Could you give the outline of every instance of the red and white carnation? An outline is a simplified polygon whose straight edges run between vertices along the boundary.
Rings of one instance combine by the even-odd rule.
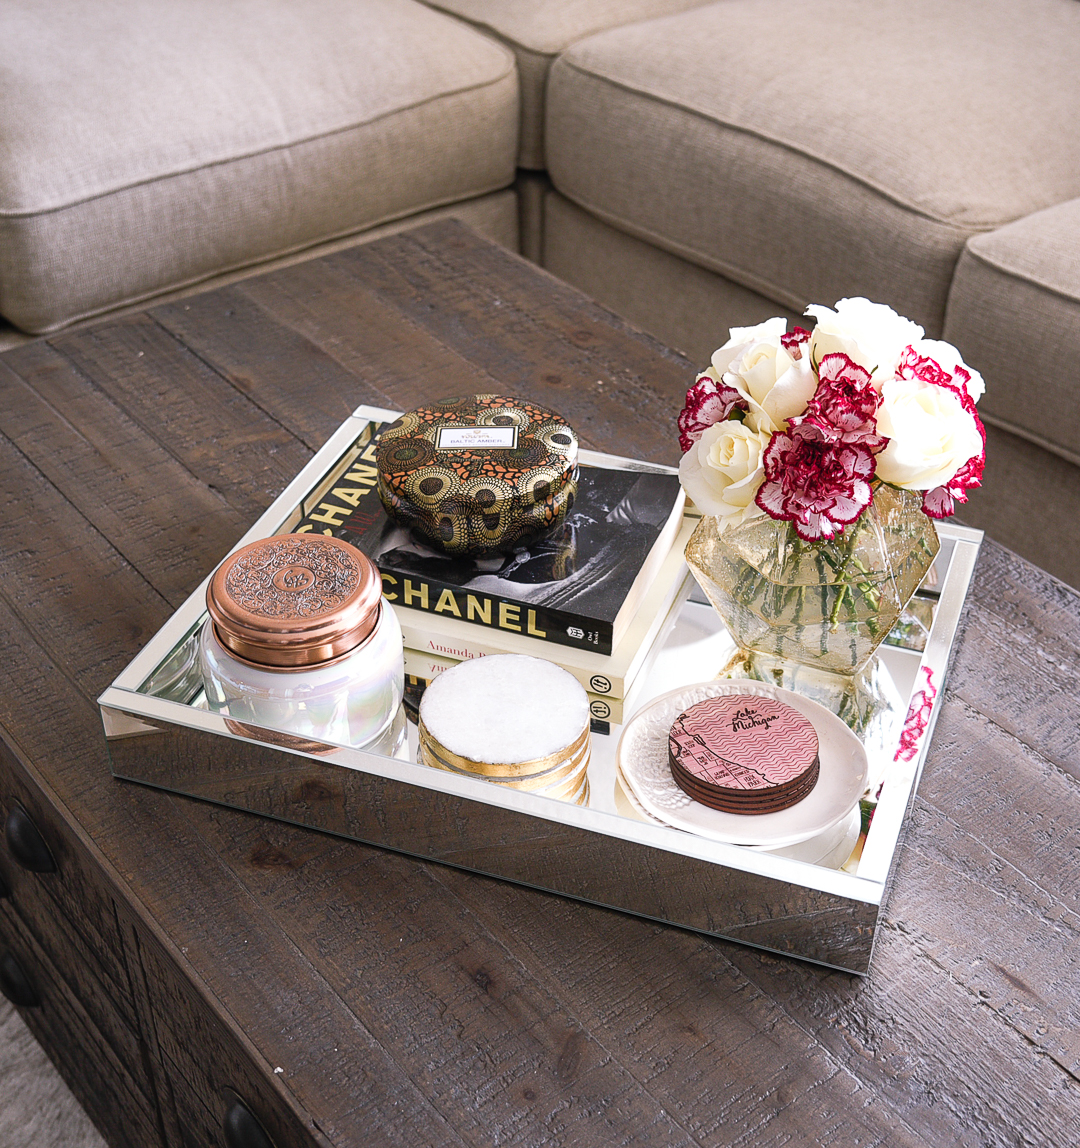
[[[818,374],[819,382],[804,414],[793,417],[791,422],[798,425],[813,424],[827,436],[837,441],[864,445],[874,454],[885,448],[887,440],[877,433],[875,415],[882,398],[872,384],[870,372],[854,363],[845,353],[829,353],[820,361]]]
[[[747,410],[747,403],[736,389],[716,380],[710,373],[702,373],[687,392],[685,405],[678,418],[678,426],[680,434],[680,449],[685,453],[699,440],[704,431],[714,424],[728,419],[735,409]]]
[[[960,380],[973,403],[977,403],[985,391],[984,381],[979,373],[964,363],[955,347],[945,341],[926,339],[920,339],[909,346],[915,357],[921,357],[930,360],[940,367],[942,371],[949,375],[955,375]]]
[[[981,480],[985,462],[985,433],[974,406],[984,391],[983,381],[950,344],[923,338],[923,329],[886,307],[860,299],[844,299],[833,309],[811,305],[806,312],[818,320],[813,334],[799,328],[787,333],[785,319],[775,318],[751,328],[732,328],[728,342],[714,353],[711,366],[693,383],[679,419],[680,443],[685,452],[679,474],[688,493],[702,511],[717,516],[722,530],[761,513],[791,522],[798,536],[810,542],[834,537],[862,515],[880,482],[923,493],[923,511],[932,518],[947,517]]]
[[[790,521],[799,537],[809,541],[831,538],[857,519],[872,501],[871,481],[874,475],[874,459],[870,449],[860,443],[847,443],[831,436],[814,424],[807,423],[775,434],[763,454],[764,477],[756,497],[756,504],[774,519]]]

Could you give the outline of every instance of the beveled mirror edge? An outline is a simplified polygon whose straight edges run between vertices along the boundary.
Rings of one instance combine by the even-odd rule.
[[[916,752],[903,772],[895,770],[886,779],[880,801],[867,836],[859,866],[860,875],[886,886],[895,860],[901,834],[922,775],[943,699],[953,643],[984,533],[970,528],[946,525],[943,530],[939,523],[941,534],[954,540],[953,550],[942,586],[930,633],[920,664],[920,677],[929,671],[927,680],[934,688],[928,720],[918,737]],[[911,715],[917,695],[914,691],[908,707]]]
[[[564,818],[546,821],[529,812],[416,783],[413,779],[338,767],[310,755],[161,723],[154,738],[118,737],[109,742],[116,776],[177,791],[222,805],[252,811],[278,820],[682,927],[858,973],[867,971],[879,906],[714,860],[677,852],[649,841],[607,837],[592,825],[572,825]]]

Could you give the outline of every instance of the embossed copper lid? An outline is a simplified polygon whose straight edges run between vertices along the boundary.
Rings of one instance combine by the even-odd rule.
[[[378,621],[381,598],[381,578],[374,564],[361,551],[341,540],[323,535],[287,534],[251,543],[226,558],[214,575],[207,590],[207,605],[218,638],[228,650],[243,660],[267,667],[298,669],[331,661],[347,654],[367,638]]]

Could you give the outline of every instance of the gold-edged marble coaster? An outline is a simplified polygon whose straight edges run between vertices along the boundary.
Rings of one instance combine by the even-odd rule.
[[[588,770],[590,759],[590,717],[587,694],[574,677],[552,662],[520,655],[496,655],[461,663],[438,676],[425,691],[419,707],[420,761],[432,767],[541,795],[585,805],[589,801]]]

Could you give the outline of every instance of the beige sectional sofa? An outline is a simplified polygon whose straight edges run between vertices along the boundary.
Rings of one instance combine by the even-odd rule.
[[[1080,4],[1075,0],[671,0],[234,0],[106,0],[0,1],[0,313],[13,326],[36,334],[164,294],[321,250],[448,211],[527,254],[702,363],[731,326],[857,294],[888,303],[956,345],[986,379],[987,480],[961,516],[1080,587],[1080,380],[1080,144],[1070,127],[1080,111]]]
[[[49,0],[3,0],[0,4],[0,112],[6,163],[0,171],[0,313],[13,325],[36,334],[188,284],[450,203],[476,199],[508,187],[514,180],[519,88],[513,56],[506,48],[438,12],[406,0],[174,0]]]
[[[554,189],[547,197],[543,261],[553,270],[703,362],[726,324],[856,294],[889,304],[957,346],[988,382],[981,408],[990,436],[985,484],[960,515],[1080,587],[1080,161],[1080,141],[1066,127],[1080,115],[1080,5],[1073,0],[874,0],[723,0],[685,12],[600,33],[569,46],[551,68],[547,101],[547,163]]]

